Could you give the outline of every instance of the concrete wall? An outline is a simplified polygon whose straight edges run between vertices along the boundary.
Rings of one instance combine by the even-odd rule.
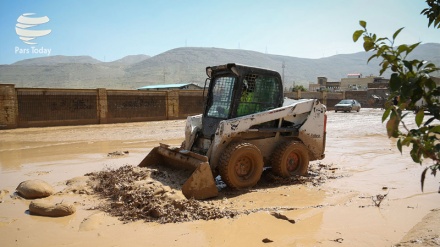
[[[98,106],[98,90],[86,90],[64,89],[45,89],[23,88],[17,88],[15,92],[17,99],[18,117],[17,127],[36,127],[51,126],[68,125],[95,124],[99,123]]]
[[[18,113],[18,109],[17,96],[15,90],[15,86],[12,84],[0,84],[0,129],[5,129],[16,128],[18,120],[17,117]]]
[[[203,90],[148,91],[142,90],[109,90],[104,88],[94,89],[55,89],[33,88],[17,88],[12,84],[0,84],[0,129],[8,129],[20,127],[36,127],[74,125],[115,123],[145,121],[154,121],[176,119],[183,119],[189,116],[203,113],[204,101]],[[372,101],[372,95],[386,96],[386,89],[372,89],[372,91],[320,92],[291,92],[285,93],[285,97],[296,99],[311,98],[318,99],[326,105],[328,110],[332,110],[335,104],[342,99],[350,98],[358,100],[364,107],[377,107],[379,103]]]
[[[354,99],[360,102],[360,103],[363,107],[367,107],[369,103],[368,99],[368,95],[367,92],[369,91],[345,91],[345,99]]]
[[[353,89],[349,86],[351,85],[355,85],[359,87],[360,87],[361,90],[363,90],[367,88],[369,83],[373,83],[374,81],[374,77],[366,77],[364,78],[343,78],[341,79],[340,90],[344,90],[343,91],[347,90],[351,90]]]
[[[331,110],[335,104],[336,104],[342,99],[344,99],[344,92],[338,92],[334,93],[322,91],[323,92],[313,92],[307,91],[309,92],[303,92],[299,91],[297,92],[288,92],[284,94],[284,96],[289,98],[296,99],[305,99],[309,98],[316,99],[320,100],[323,104],[327,106],[327,108]]]
[[[200,114],[203,110],[204,101],[203,90],[152,91],[128,90],[108,90],[103,88],[95,89],[55,89],[33,88],[17,88],[12,84],[0,84],[0,129],[8,129],[20,127],[37,127],[94,124],[165,120],[172,119],[182,119],[192,115]]]

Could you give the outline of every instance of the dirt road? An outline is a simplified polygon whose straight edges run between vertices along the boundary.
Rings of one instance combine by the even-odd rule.
[[[439,207],[440,197],[438,193],[439,179],[427,175],[424,193],[420,189],[420,177],[423,167],[412,163],[405,148],[403,154],[398,153],[394,141],[386,138],[384,126],[381,122],[382,111],[378,109],[363,109],[358,113],[328,113],[326,159],[313,163],[314,167],[331,167],[325,171],[329,176],[322,177],[321,183],[308,183],[274,186],[259,186],[245,193],[221,193],[221,197],[206,202],[221,208],[253,211],[233,217],[207,221],[201,220],[191,222],[163,224],[139,221],[126,224],[96,209],[104,201],[96,196],[76,193],[66,190],[66,181],[84,174],[127,165],[137,165],[148,152],[160,142],[179,146],[184,136],[184,120],[70,127],[35,128],[0,131],[0,237],[2,246],[254,246],[394,246],[406,236],[404,246],[423,241],[424,245],[440,246],[438,212],[430,212]],[[49,197],[54,202],[72,202],[78,210],[74,215],[61,218],[48,218],[29,215],[27,211],[30,201],[15,197],[13,193],[20,182],[29,179],[42,179],[52,184],[59,193]],[[378,195],[386,195],[378,208],[374,201]],[[116,151],[129,151],[124,155],[107,155]],[[409,231],[418,223],[417,229],[427,228],[423,232]]]

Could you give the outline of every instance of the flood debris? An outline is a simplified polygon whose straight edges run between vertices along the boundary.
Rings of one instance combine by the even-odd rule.
[[[109,157],[114,157],[128,155],[129,153],[129,151],[113,151],[115,152],[111,152],[106,155]]]
[[[201,201],[192,198],[188,199],[181,192],[182,185],[188,176],[184,170],[180,171],[171,168],[137,167],[127,165],[116,169],[108,169],[98,172],[85,174],[91,180],[87,183],[91,191],[105,199],[97,208],[110,214],[125,222],[143,220],[148,222],[169,223],[183,222],[197,220],[207,220],[225,218],[232,218],[242,214],[246,215],[262,211],[271,211],[275,209],[232,210],[228,207],[227,203],[213,203],[209,200]],[[288,178],[283,178],[273,175],[269,170],[265,172],[264,178],[252,190],[256,191],[282,185],[304,184],[308,186],[319,186],[329,179],[339,178],[332,172],[339,169],[332,165],[318,164],[310,164],[308,176],[300,176]],[[227,188],[221,188],[221,194],[225,196],[246,193],[247,190],[234,190]],[[296,220],[290,219],[280,213],[274,212],[273,216],[294,224]],[[217,181],[217,187],[221,187],[221,180]],[[88,191],[85,187],[77,191]]]
[[[286,216],[278,212],[271,212],[271,215],[278,219],[285,220],[293,224],[295,224],[296,223],[294,219],[290,219]]]
[[[342,238],[337,238],[333,240],[332,241],[339,243],[341,243],[345,240]]]
[[[274,241],[268,238],[265,238],[261,241],[264,243],[270,243],[274,242]]]
[[[186,199],[181,192],[174,189],[156,180],[152,179],[152,175],[156,176],[167,177],[163,172],[158,170],[140,167],[133,167],[127,165],[115,170],[108,170],[87,174],[95,183],[93,190],[102,197],[108,199],[97,207],[115,217],[125,222],[143,220],[148,222],[169,223],[183,222],[197,220],[208,220],[234,217],[239,214],[237,211],[217,208],[205,202],[192,199]]]
[[[371,197],[376,207],[380,207],[380,205],[385,198],[388,194],[388,193],[384,194],[379,194],[375,196],[373,196]]]

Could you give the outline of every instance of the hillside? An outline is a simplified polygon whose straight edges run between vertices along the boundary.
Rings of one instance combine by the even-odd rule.
[[[50,65],[48,66],[65,63],[88,64],[93,64],[100,63],[102,62],[89,56],[66,56],[58,55],[56,56],[51,56],[35,58],[22,60],[15,63],[12,65],[41,65]]]
[[[253,51],[233,49],[207,48],[186,47],[173,49],[152,57],[145,55],[133,55],[111,62],[103,62],[87,56],[58,56],[46,57],[23,60],[10,65],[0,65],[0,82],[14,84],[18,87],[76,88],[96,88],[100,87],[120,89],[133,89],[147,85],[189,82],[203,84],[206,77],[205,70],[206,66],[228,63],[232,62],[272,69],[283,74],[282,64],[286,65],[284,71],[285,87],[290,87],[293,83],[306,85],[310,82],[315,84],[317,76],[325,76],[331,81],[338,81],[350,73],[360,73],[364,75],[378,75],[378,60],[372,60],[368,65],[366,62],[370,55],[364,52],[349,54],[342,54],[319,59],[312,59],[266,54]],[[440,44],[436,43],[422,44],[413,52],[412,57],[427,60],[440,66]]]
[[[112,64],[125,65],[129,65],[137,63],[145,60],[151,57],[149,56],[144,54],[141,54],[137,55],[129,55],[115,61],[106,63],[107,64]]]

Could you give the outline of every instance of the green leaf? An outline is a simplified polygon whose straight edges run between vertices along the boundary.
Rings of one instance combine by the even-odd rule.
[[[401,117],[402,121],[403,119],[404,118],[410,113],[408,112],[404,113]]]
[[[367,61],[367,65],[369,63],[371,59],[378,57],[376,54],[373,54]]]
[[[356,42],[357,42],[359,38],[364,32],[363,30],[358,30],[354,32],[353,35],[353,41]]]
[[[389,62],[388,61],[384,61],[382,64],[382,69],[380,71],[380,75],[381,75],[386,71],[389,66]]]
[[[407,48],[407,54],[411,53],[413,49],[414,49],[422,42],[417,42],[419,43],[416,43],[412,45]]]
[[[440,125],[439,125],[432,127],[430,131],[436,133],[440,133]]]
[[[391,108],[388,108],[388,110],[387,108],[383,114],[382,119],[382,123],[387,119],[391,112]]]
[[[400,54],[401,53],[405,51],[407,51],[408,47],[407,45],[403,44],[399,46],[398,46],[397,50]]]
[[[411,151],[410,150],[410,155],[414,162],[417,163],[421,164],[421,161],[420,156],[421,156],[418,151],[419,151],[418,145],[417,145],[414,143],[413,142],[413,147]]]
[[[406,60],[404,60],[402,61],[404,65],[409,71],[413,71],[413,67],[411,62]]]
[[[398,129],[399,121],[397,115],[393,112],[390,117],[390,118],[387,123],[386,126],[388,137],[392,137],[397,138],[398,136]]]
[[[436,83],[430,78],[425,81],[425,86],[430,90],[434,90],[436,87]]]
[[[411,136],[407,136],[401,143],[403,145],[408,146],[410,143],[412,139],[412,137]]]
[[[419,71],[422,67],[424,65],[425,61],[420,61],[416,60],[418,61],[414,60],[413,61],[417,63],[418,62],[417,68]]]
[[[362,26],[365,30],[366,26],[366,23],[367,25],[366,21],[360,20],[359,22],[360,26]]]
[[[426,68],[436,68],[436,65],[432,63],[428,63],[430,64],[426,64],[425,67]]]
[[[430,123],[437,118],[434,117],[429,118],[427,121],[426,121],[424,125],[426,126],[430,124]]]
[[[429,168],[425,168],[422,173],[421,176],[421,187],[422,193],[424,188],[424,183],[426,175],[426,173]]]
[[[402,145],[401,140],[400,138],[397,142],[397,147],[400,152],[401,154],[402,152]]]
[[[421,124],[422,124],[424,116],[424,110],[422,109],[418,111],[415,118],[416,123],[419,128]]]
[[[390,89],[394,92],[399,90],[401,86],[401,80],[398,75],[397,73],[393,73],[390,78]]]
[[[393,34],[393,40],[395,40],[398,35],[401,31],[403,29],[405,29],[403,27],[399,29]]]
[[[373,50],[374,44],[372,41],[368,40],[365,40],[363,46],[365,51],[370,51],[372,48]]]

